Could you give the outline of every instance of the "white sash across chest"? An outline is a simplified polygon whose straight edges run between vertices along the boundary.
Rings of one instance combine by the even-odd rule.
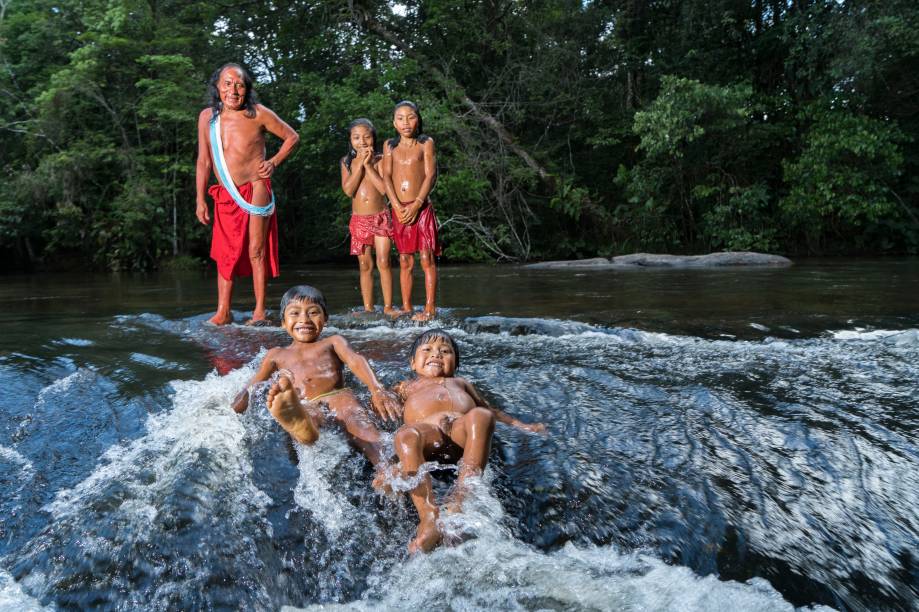
[[[239,192],[229,172],[224,155],[220,126],[220,114],[210,121],[210,144],[216,172],[222,184],[237,205],[248,213],[261,216],[269,216],[274,212],[275,204],[275,197],[273,192],[270,201],[266,206],[256,206],[246,201]]]

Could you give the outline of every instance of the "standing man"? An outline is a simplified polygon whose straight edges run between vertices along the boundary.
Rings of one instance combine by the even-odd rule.
[[[213,231],[210,255],[217,263],[218,304],[216,313],[208,322],[220,325],[232,323],[231,304],[234,278],[252,275],[256,304],[247,325],[260,325],[266,321],[265,300],[268,274],[275,278],[279,273],[277,220],[270,178],[278,165],[285,160],[299,141],[298,134],[267,107],[257,103],[250,74],[240,65],[229,62],[213,73],[208,86],[210,106],[200,112],[198,122],[198,153],[196,169],[197,217],[202,224],[209,225],[211,218],[205,196],[206,189],[214,201]],[[265,159],[265,132],[270,132],[284,141],[274,157]],[[212,169],[219,183],[207,189]]]

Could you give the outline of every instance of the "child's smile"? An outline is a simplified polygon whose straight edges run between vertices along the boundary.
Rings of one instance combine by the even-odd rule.
[[[351,129],[350,140],[353,149],[356,151],[368,150],[373,148],[374,144],[373,136],[371,130],[362,125],[358,125]]]
[[[433,338],[430,342],[422,344],[418,347],[413,357],[411,365],[414,372],[420,376],[429,377],[452,376],[456,369],[456,360],[454,351],[449,342],[441,338]]]
[[[293,340],[303,342],[313,342],[320,336],[326,321],[325,313],[319,305],[305,302],[295,302],[286,307],[283,318],[283,326]]]

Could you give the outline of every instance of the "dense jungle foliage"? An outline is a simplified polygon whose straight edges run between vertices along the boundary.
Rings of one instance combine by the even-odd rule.
[[[337,162],[346,151],[345,127],[354,117],[369,117],[384,137],[392,134],[392,103],[407,97],[421,106],[425,130],[437,143],[440,173],[434,196],[449,261],[567,258],[638,251],[695,252],[749,249],[796,254],[916,253],[919,248],[919,4],[912,0],[608,0],[408,0],[398,3],[363,0],[213,0],[0,0],[0,163],[5,179],[0,195],[0,249],[4,268],[66,264],[99,269],[151,269],[180,256],[206,257],[210,232],[194,219],[195,122],[211,71],[226,61],[240,61],[253,70],[260,99],[300,132],[301,145],[276,174],[283,261],[346,258],[349,203],[340,190]]]

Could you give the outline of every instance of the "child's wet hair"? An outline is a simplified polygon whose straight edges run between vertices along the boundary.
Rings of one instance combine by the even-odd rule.
[[[423,134],[423,123],[422,116],[418,107],[415,103],[409,100],[402,100],[395,105],[393,109],[393,116],[400,107],[408,107],[414,111],[418,119],[417,128],[414,135],[417,141],[422,144],[430,138],[427,135]],[[398,146],[401,138],[397,132],[396,136],[389,140],[390,148],[394,148]]]
[[[460,362],[460,354],[458,346],[454,338],[446,331],[440,328],[435,328],[424,332],[415,339],[410,349],[409,356],[409,362],[413,360],[416,352],[421,345],[428,343],[436,339],[444,340],[450,345],[454,353],[455,361],[455,365],[458,370]]]
[[[298,285],[289,289],[283,296],[280,303],[280,316],[283,321],[286,308],[292,303],[299,302],[305,302],[315,304],[321,307],[325,317],[328,318],[328,312],[324,296],[318,289],[308,285]]]
[[[348,154],[343,158],[343,162],[350,172],[351,168],[351,163],[357,155],[357,151],[351,146],[350,139],[352,130],[356,127],[361,126],[368,128],[373,139],[373,151],[376,155],[377,143],[377,134],[375,128],[370,120],[365,118],[357,118],[350,123],[347,128],[348,136]]]

